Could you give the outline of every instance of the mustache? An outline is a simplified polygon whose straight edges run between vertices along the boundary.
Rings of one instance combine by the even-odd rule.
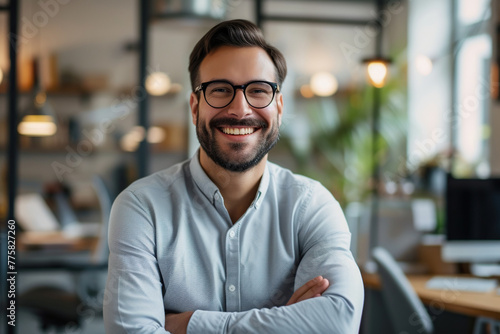
[[[254,119],[245,119],[225,118],[220,118],[216,119],[212,119],[209,123],[210,127],[236,126],[255,127],[262,128],[264,129],[269,127],[268,123],[262,120]]]

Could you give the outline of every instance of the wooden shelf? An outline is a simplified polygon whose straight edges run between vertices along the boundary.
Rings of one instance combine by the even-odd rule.
[[[64,88],[50,89],[46,90],[47,95],[52,96],[84,96],[92,94],[98,92],[89,90],[79,87],[73,87],[69,86]],[[29,95],[33,94],[33,90],[28,90],[24,89],[22,90],[18,90],[18,94],[23,95]],[[0,95],[7,95],[8,91],[6,87],[0,85]]]
[[[112,94],[117,95],[130,95],[134,88],[129,88],[115,89],[111,90],[107,89],[100,90],[94,89],[94,90],[76,86],[67,86],[54,89],[47,89],[46,92],[48,96],[56,96],[81,97],[85,97],[93,94],[106,92]],[[170,91],[163,95],[159,96],[150,95],[150,98],[170,98],[176,96],[183,89],[176,89],[171,91]],[[0,88],[0,96],[6,96],[8,93],[7,87],[2,85]],[[29,95],[33,94],[33,90],[19,90],[17,94],[24,95]]]

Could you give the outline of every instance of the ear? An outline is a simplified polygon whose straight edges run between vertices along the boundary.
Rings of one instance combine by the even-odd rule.
[[[281,126],[282,120],[282,116],[284,105],[283,99],[283,95],[280,93],[279,92],[276,98],[278,113],[278,125]]]
[[[191,112],[192,119],[192,123],[196,126],[197,120],[197,115],[198,107],[199,103],[198,98],[196,94],[192,92],[190,96],[190,101],[189,101]]]

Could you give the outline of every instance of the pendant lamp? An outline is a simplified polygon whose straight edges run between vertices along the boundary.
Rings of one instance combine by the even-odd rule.
[[[18,125],[18,132],[22,135],[34,137],[42,137],[54,135],[57,130],[55,115],[53,109],[47,101],[47,96],[44,90],[41,88],[38,77],[38,61],[35,59],[33,68],[34,72],[34,91],[28,107],[23,113],[20,123]]]

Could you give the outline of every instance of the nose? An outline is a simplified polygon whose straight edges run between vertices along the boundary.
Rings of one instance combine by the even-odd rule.
[[[228,107],[228,112],[229,114],[237,116],[238,118],[242,118],[248,115],[252,112],[251,106],[248,103],[244,95],[244,93],[242,89],[236,89],[235,97]]]

